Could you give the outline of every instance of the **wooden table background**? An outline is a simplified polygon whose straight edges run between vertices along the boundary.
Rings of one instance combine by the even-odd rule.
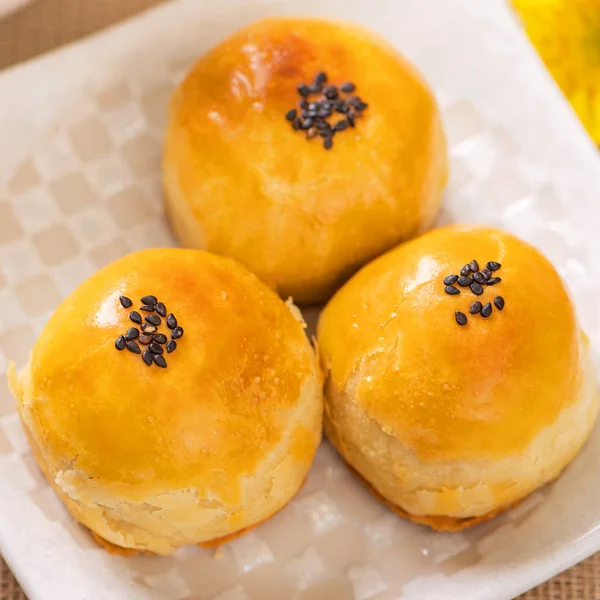
[[[31,4],[0,22],[0,70],[74,40],[138,13],[164,0],[34,0]],[[599,553],[522,596],[518,600],[600,600],[600,557]],[[0,600],[27,600],[25,596],[0,555]]]

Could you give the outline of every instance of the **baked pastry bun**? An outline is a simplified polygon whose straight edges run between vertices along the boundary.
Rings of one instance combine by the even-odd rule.
[[[571,300],[556,270],[535,248],[497,229],[455,226],[436,230],[397,248],[369,264],[340,289],[324,309],[318,325],[318,341],[327,379],[326,390],[325,431],[344,459],[380,498],[401,514],[439,530],[457,530],[493,516],[560,474],[588,437],[598,411],[598,395],[588,340],[578,325]]]
[[[287,298],[308,304],[326,300],[354,270],[389,248],[428,229],[434,221],[447,175],[446,145],[436,101],[420,74],[389,44],[360,26],[314,19],[270,18],[243,28],[204,55],[173,94],[166,136],[163,169],[167,214],[181,245],[204,249],[236,259]]]
[[[25,430],[42,471],[75,518],[106,542],[121,548],[169,554],[179,545],[213,543],[257,524],[280,510],[302,486],[321,437],[322,393],[318,367],[295,306],[286,304],[256,277],[230,259],[195,250],[155,249],[134,253],[107,266],[86,281],[59,306],[34,346],[29,363],[19,376],[11,368],[10,381]]]

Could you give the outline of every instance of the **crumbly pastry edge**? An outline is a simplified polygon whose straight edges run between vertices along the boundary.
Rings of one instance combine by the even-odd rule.
[[[348,379],[344,389],[338,389],[329,378],[326,385],[324,426],[326,435],[355,473],[377,497],[398,513],[414,521],[442,530],[458,530],[488,519],[519,502],[537,488],[556,478],[575,456],[588,438],[596,419],[599,401],[598,387],[588,339],[582,333],[581,348],[583,375],[579,392],[575,401],[562,410],[556,421],[543,429],[532,441],[523,453],[494,460],[424,462],[419,459],[412,450],[406,448],[384,427],[367,413],[355,400],[355,388],[361,376],[359,366]]]
[[[143,552],[164,555],[170,554],[179,546],[196,544],[209,547],[233,539],[272,517],[292,499],[302,486],[320,442],[322,429],[322,378],[316,350],[312,355],[314,369],[301,386],[298,404],[288,415],[288,422],[277,445],[267,454],[256,472],[250,475],[240,474],[235,484],[241,486],[244,501],[236,506],[229,506],[216,496],[201,497],[197,489],[158,489],[139,502],[117,498],[108,486],[73,467],[76,457],[64,457],[59,465],[52,465],[33,436],[28,406],[32,396],[26,392],[31,387],[29,363],[18,374],[13,362],[7,370],[10,390],[15,398],[21,421],[35,458],[45,477],[76,519],[89,529],[100,544],[113,553],[127,555]],[[299,427],[315,437],[311,455],[299,460],[293,456],[294,431]],[[290,299],[286,304],[293,317],[305,328],[305,323]],[[186,528],[186,520],[198,518],[201,520]]]

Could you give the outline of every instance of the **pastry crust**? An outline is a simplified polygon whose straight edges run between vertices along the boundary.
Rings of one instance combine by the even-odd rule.
[[[498,513],[559,475],[587,439],[598,413],[598,389],[587,337],[580,330],[570,298],[556,270],[537,250],[507,233],[496,229],[457,226],[436,230],[399,247],[368,265],[339,290],[322,312],[317,330],[322,363],[327,375],[324,425],[326,434],[345,459],[389,504],[417,521],[444,528],[459,528]],[[483,268],[488,260],[501,263],[500,282],[484,289],[483,295],[475,296],[467,286],[457,295],[446,294],[444,280],[475,258]],[[476,300],[492,303],[498,295],[505,299],[503,311],[495,307],[490,318],[470,314],[469,307]],[[468,316],[467,324],[459,327],[454,316],[457,310]]]
[[[179,545],[204,543],[236,534],[269,518],[289,502],[303,483],[321,438],[322,386],[316,356],[295,313],[256,277],[229,259],[194,250],[154,249],[131,254],[100,270],[67,298],[52,316],[33,349],[29,364],[18,376],[12,367],[9,380],[23,424],[41,469],[76,519],[105,541],[121,548],[169,555]],[[140,309],[140,297],[154,294],[176,317],[184,332],[174,352],[166,354],[167,368],[146,365],[139,354],[115,349],[115,340],[134,325],[128,313]],[[125,310],[118,297],[130,297],[134,305]],[[162,321],[164,333],[171,334]]]
[[[234,257],[285,297],[304,304],[325,301],[355,269],[390,247],[431,227],[438,211],[447,175],[446,143],[435,98],[419,73],[395,48],[372,33],[352,24],[314,19],[270,18],[242,28],[202,57],[173,95],[165,141],[163,175],[167,215],[181,244]],[[354,127],[336,134],[332,150],[324,150],[321,136],[308,141],[304,131],[294,131],[284,115],[299,104],[298,84],[311,83],[319,71],[327,72],[329,83],[340,85],[348,81],[356,83],[356,93],[370,105]],[[345,117],[335,113],[332,123]]]
[[[275,516],[278,513],[275,513],[256,524],[243,528],[243,529],[221,537],[199,543],[198,546],[206,549],[217,548],[238,538],[250,532]],[[132,556],[141,553],[136,550],[122,548],[111,543],[92,532],[94,539],[110,553],[123,556]],[[152,554],[154,553],[146,552],[143,554]],[[279,513],[284,507],[277,512]]]
[[[198,543],[198,546],[206,549],[217,548],[222,545],[230,542],[242,536],[271,519],[275,514],[256,524],[247,527],[239,531],[211,540]],[[92,535],[96,542],[104,548],[110,554],[122,556],[134,556],[140,554],[140,551],[133,549],[126,549],[109,542],[92,531]],[[143,554],[152,555],[155,553],[149,552],[143,552]]]
[[[350,465],[346,461],[346,465],[357,479],[361,482],[374,497],[385,505],[398,515],[417,524],[428,526],[436,531],[443,532],[456,532],[490,520],[506,511],[518,506],[526,498],[522,498],[477,517],[458,518],[440,515],[413,515],[394,504],[383,496],[363,477]]]

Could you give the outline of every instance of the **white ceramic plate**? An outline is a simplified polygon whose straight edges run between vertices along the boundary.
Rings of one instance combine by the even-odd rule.
[[[451,145],[451,177],[441,221],[485,222],[503,226],[532,241],[548,254],[568,282],[596,352],[600,346],[600,162],[594,149],[526,41],[508,7],[500,0],[376,0],[211,1],[178,0],[101,35],[0,75],[0,372],[10,355],[22,364],[37,334],[59,300],[99,266],[135,248],[173,244],[162,214],[159,161],[167,98],[187,66],[210,45],[248,21],[269,14],[323,14],[363,22],[392,41],[423,70],[440,100]],[[373,500],[353,479],[328,445],[321,448],[302,494],[273,520],[218,552],[185,548],[172,557],[115,558],[97,547],[71,519],[41,477],[30,455],[3,379],[0,383],[0,549],[32,600],[217,600],[349,600],[502,600],[511,598],[600,549],[600,435],[597,430],[587,447],[558,482],[534,494],[523,505],[492,522],[459,534],[438,534],[403,521]]]

